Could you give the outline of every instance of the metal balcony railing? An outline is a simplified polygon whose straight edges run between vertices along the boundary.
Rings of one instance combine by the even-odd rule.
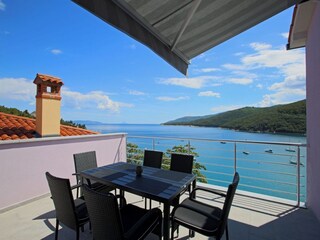
[[[306,145],[301,143],[275,142],[252,141],[242,140],[206,139],[158,137],[140,136],[128,136],[127,137],[127,157],[128,161],[143,162],[143,149],[151,149],[165,152],[164,159],[169,160],[171,151],[177,151],[173,147],[178,146],[186,153],[195,154],[195,162],[205,167],[205,169],[199,169],[197,180],[201,182],[205,182],[209,184],[225,187],[229,184],[235,171],[239,172],[241,179],[239,186],[239,190],[265,195],[288,200],[295,201],[295,205],[300,206],[305,202],[306,196]]]

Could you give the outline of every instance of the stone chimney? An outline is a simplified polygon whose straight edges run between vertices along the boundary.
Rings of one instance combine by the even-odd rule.
[[[60,113],[61,97],[60,90],[63,83],[60,78],[55,77],[38,73],[33,83],[37,85],[36,102],[36,130],[37,134],[41,137],[60,136]]]

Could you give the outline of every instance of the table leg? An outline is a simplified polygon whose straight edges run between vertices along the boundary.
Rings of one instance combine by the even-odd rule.
[[[120,203],[120,207],[124,207],[125,203],[123,199],[124,198],[124,192],[124,191],[120,189],[120,196],[122,196],[123,198],[121,198]]]
[[[169,240],[170,236],[170,224],[171,226],[170,221],[170,205],[171,204],[167,203],[162,204],[164,205],[164,209],[163,211],[164,215],[163,220],[163,239],[165,240]]]

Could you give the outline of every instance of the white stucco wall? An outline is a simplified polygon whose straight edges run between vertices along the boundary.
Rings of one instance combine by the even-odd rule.
[[[96,151],[98,167],[99,166],[121,161],[126,161],[126,134],[121,133],[119,134],[103,134],[87,136],[69,137],[59,137],[29,140],[9,141],[0,141],[0,210],[5,209],[9,207],[36,197],[49,193],[48,185],[45,176],[45,172],[47,171],[56,176],[64,178],[69,178],[73,185],[75,182],[75,177],[71,175],[74,171],[74,165],[73,154],[76,153],[90,151]]]
[[[308,34],[306,46],[306,59],[307,93],[307,140],[308,144],[307,153],[308,158],[307,171],[307,203],[309,208],[313,210],[319,220],[320,220],[320,25],[320,4],[318,1],[314,12],[311,25],[308,30]]]

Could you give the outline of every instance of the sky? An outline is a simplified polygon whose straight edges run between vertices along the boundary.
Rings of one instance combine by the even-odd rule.
[[[148,48],[121,32],[115,29],[69,0],[0,0],[0,105],[17,108],[21,110],[35,111],[35,98],[36,86],[33,81],[37,73],[47,74],[61,78],[64,83],[62,88],[61,117],[66,120],[88,120],[106,123],[160,123],[186,116],[199,116],[213,114],[248,106],[265,107],[293,102],[304,99],[306,94],[305,79],[305,52],[304,48],[287,51],[285,47],[291,22],[293,7],[221,44],[191,60],[187,78]]]

